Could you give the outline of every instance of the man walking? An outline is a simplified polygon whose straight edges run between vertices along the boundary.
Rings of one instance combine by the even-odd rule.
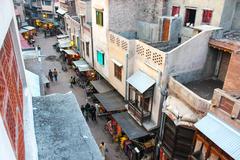
[[[50,68],[48,75],[50,80],[53,81],[53,74]]]
[[[88,117],[90,110],[90,104],[87,102],[85,106],[85,110],[84,108],[85,112],[84,111],[86,120],[87,121],[88,121]]]
[[[92,121],[96,121],[96,109],[94,105],[92,105],[91,108],[91,117]]]
[[[106,151],[107,152],[108,152],[108,148],[107,150],[106,146],[104,142],[101,142],[100,146],[99,147],[102,154],[105,160],[107,159]]]
[[[57,81],[58,73],[55,67],[53,73],[55,80],[56,81]]]

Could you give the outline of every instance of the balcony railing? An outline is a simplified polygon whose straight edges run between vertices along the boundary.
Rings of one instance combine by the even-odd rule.
[[[128,104],[128,110],[133,117],[141,124],[146,121],[150,119],[151,115],[151,113],[143,110],[140,110],[134,103],[134,102],[129,101]]]

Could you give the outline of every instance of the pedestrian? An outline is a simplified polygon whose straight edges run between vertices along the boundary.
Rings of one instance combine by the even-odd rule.
[[[56,81],[57,81],[58,73],[55,67],[53,73],[55,80]]]
[[[72,76],[71,75],[70,82],[70,87],[73,88],[73,80],[74,80]]]
[[[90,104],[87,102],[85,105],[85,116],[87,122],[88,120],[88,118],[90,110]]]
[[[106,157],[106,152],[108,152],[108,150],[105,143],[103,142],[101,142],[101,144],[99,146],[101,152],[105,160],[106,160],[107,156]]]
[[[84,116],[84,109],[85,111],[84,105],[81,105],[81,111]]]
[[[96,121],[96,109],[94,105],[92,105],[91,108],[91,117],[92,121]]]
[[[49,71],[48,75],[50,80],[53,81],[53,74],[50,68]]]
[[[38,50],[41,50],[41,47],[39,45],[37,46]]]

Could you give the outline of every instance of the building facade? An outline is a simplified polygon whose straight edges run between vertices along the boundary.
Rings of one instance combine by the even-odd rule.
[[[0,14],[4,19],[2,24],[0,28],[0,33],[1,37],[0,42],[0,82],[0,108],[1,112],[0,117],[1,135],[0,142],[0,147],[2,151],[0,155],[0,159],[7,159],[11,160],[18,159],[20,160],[35,159],[37,155],[35,151],[36,151],[36,140],[34,144],[34,136],[30,139],[25,137],[32,135],[34,131],[33,127],[30,123],[34,121],[26,115],[28,108],[31,108],[31,95],[28,90],[25,75],[24,65],[21,56],[21,51],[20,44],[19,35],[17,27],[17,22],[15,18],[13,2],[11,1],[3,1]],[[28,130],[28,134],[26,133],[26,129]],[[28,152],[31,150],[32,152]]]
[[[167,14],[169,15],[176,16],[180,16],[182,19],[183,24],[181,25],[183,26],[182,31],[183,41],[188,40],[192,33],[192,27],[206,24],[214,26],[221,27],[226,31],[233,29],[239,28],[239,16],[240,2],[237,0],[233,0],[229,1],[225,0],[221,0],[217,3],[213,0],[207,1],[209,0],[202,1],[196,0],[192,1],[178,0],[170,0],[167,4]]]

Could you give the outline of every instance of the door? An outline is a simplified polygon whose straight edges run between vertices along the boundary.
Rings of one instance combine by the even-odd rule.
[[[163,19],[163,25],[162,29],[163,27],[162,34],[162,41],[166,42],[167,41],[169,40],[169,36],[170,26],[170,19],[165,19],[167,18]]]

